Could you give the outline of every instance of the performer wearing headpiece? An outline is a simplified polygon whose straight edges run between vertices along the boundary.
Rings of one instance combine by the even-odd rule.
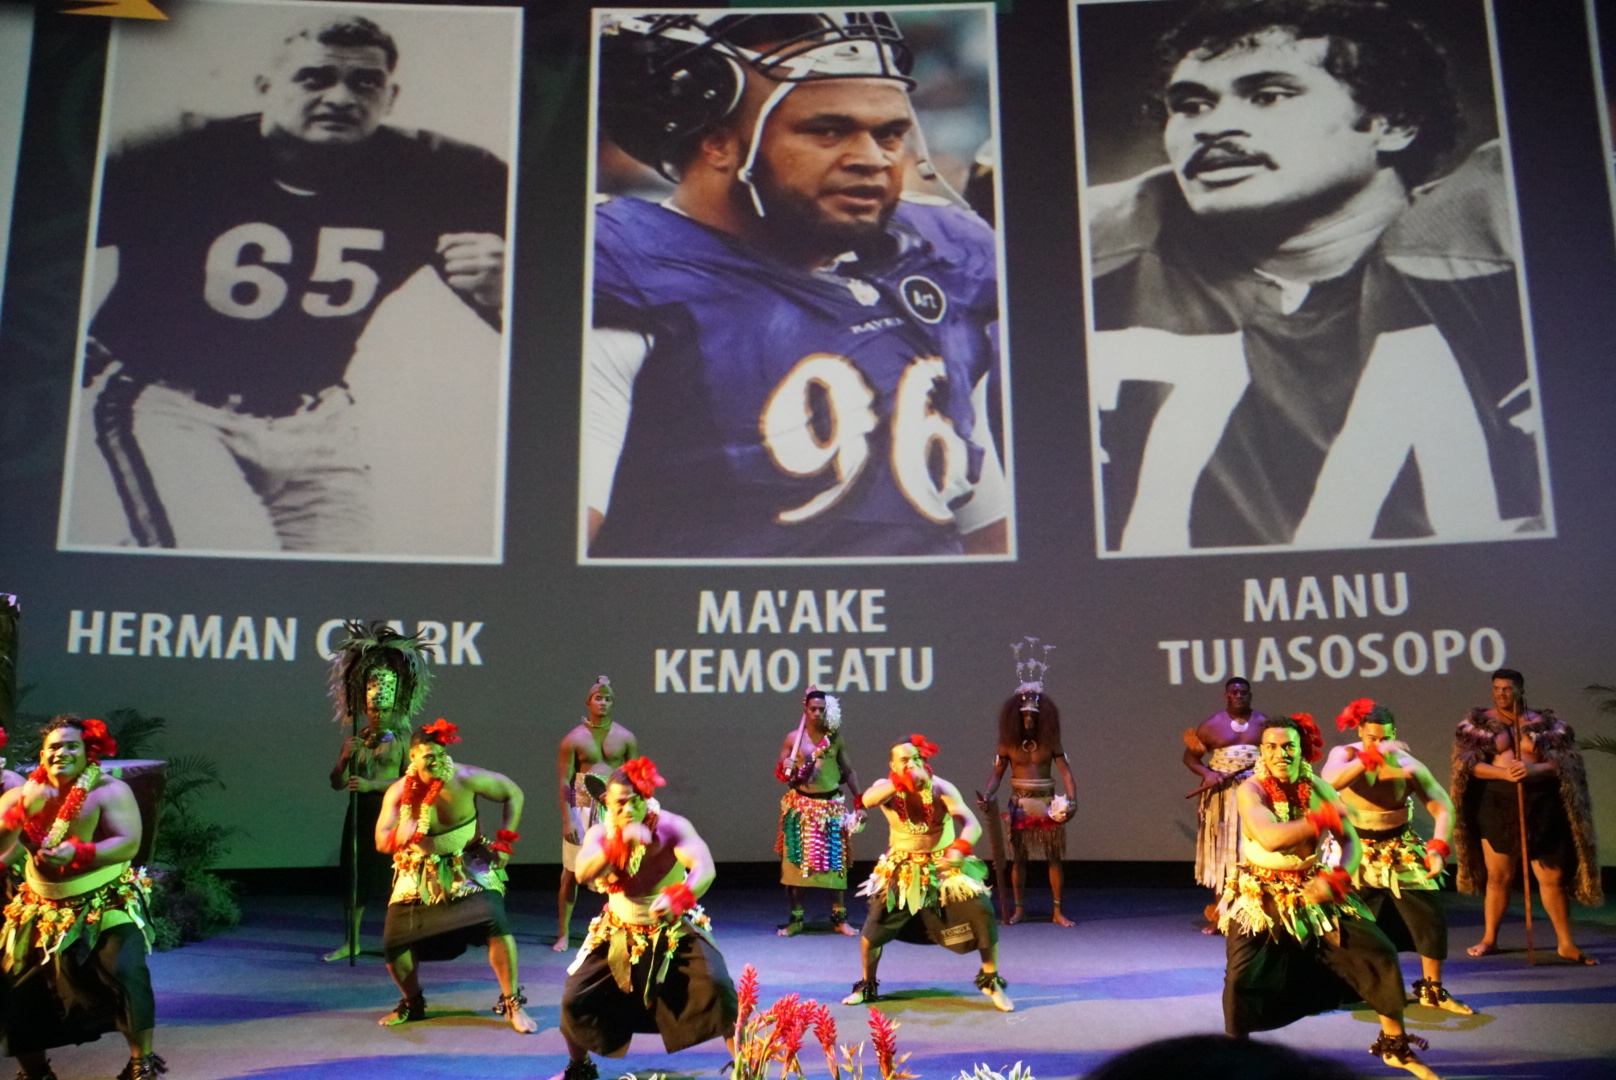
[[[18,842],[28,853],[23,883],[7,905],[0,940],[0,1038],[6,1054],[18,1058],[22,1080],[55,1080],[45,1053],[50,1048],[90,1041],[113,1029],[124,1035],[131,1056],[119,1080],[155,1080],[167,1067],[151,1050],[156,1008],[144,955],[151,949],[150,880],[131,864],[143,839],[140,809],[128,785],[101,770],[99,762],[117,751],[102,721],[62,714],[42,728],[41,762],[23,785],[0,795],[0,851]]]
[[[365,905],[387,899],[391,885],[391,860],[376,849],[372,839],[386,789],[402,775],[412,719],[423,705],[432,678],[419,642],[414,636],[404,636],[382,621],[373,622],[368,628],[356,620],[345,625],[346,636],[333,655],[329,676],[336,723],[352,725],[329,777],[332,788],[350,792],[350,804],[344,823],[339,857],[348,935],[342,947],[324,955],[327,961],[346,959],[359,948],[359,929]]]
[[[1236,791],[1244,837],[1241,861],[1227,886],[1221,907],[1220,929],[1226,936],[1227,963],[1223,1003],[1227,1034],[1239,1038],[1288,1025],[1299,1019],[1363,999],[1377,1014],[1383,1033],[1369,1050],[1387,1063],[1428,1079],[1434,1077],[1411,1046],[1427,1047],[1424,1040],[1406,1033],[1402,1020],[1405,1001],[1396,950],[1352,889],[1363,848],[1336,792],[1309,768],[1322,757],[1323,736],[1308,713],[1267,719],[1261,735],[1259,764]]]
[[[1065,855],[1065,826],[1075,807],[1075,782],[1061,741],[1059,709],[1044,692],[1043,676],[1048,670],[1047,656],[1054,647],[1030,637],[1012,646],[1017,662],[1018,687],[1000,708],[997,750],[992,775],[978,806],[988,813],[988,801],[994,799],[1007,767],[1011,770],[1011,803],[1005,816],[1013,864],[1014,909],[1006,921],[1013,924],[1023,921],[1023,897],[1029,857],[1047,860],[1053,903],[1053,922],[1067,928],[1075,925],[1062,911],[1063,864]],[[1057,768],[1066,793],[1057,797],[1052,773]]]
[[[849,808],[858,806],[859,787],[841,731],[841,711],[838,699],[811,685],[804,696],[802,719],[782,745],[774,776],[790,788],[781,800],[781,813],[775,849],[781,857],[782,882],[788,889],[791,910],[788,923],[778,928],[779,936],[792,937],[804,930],[804,893],[809,888],[833,890],[831,925],[835,932],[855,937],[858,932],[848,925],[845,899],[851,835],[862,827],[863,811]]]
[[[709,919],[698,902],[714,880],[715,866],[707,846],[687,819],[663,809],[653,793],[666,783],[648,757],[638,757],[613,771],[604,788],[604,818],[585,833],[576,868],[579,880],[608,895],[605,909],[591,922],[585,942],[570,966],[561,1004],[561,1031],[570,1053],[563,1080],[595,1080],[598,1074],[589,1054],[617,1057],[626,1053],[634,1033],[660,1033],[666,1051],[675,1052],[722,1035],[730,1046],[738,1013],[736,991],[711,935]]]
[[[1203,779],[1201,785],[1185,797],[1198,799],[1198,828],[1195,870],[1197,882],[1214,890],[1214,900],[1205,910],[1208,923],[1202,932],[1216,932],[1217,907],[1227,879],[1240,860],[1241,829],[1236,794],[1239,784],[1249,777],[1258,757],[1257,743],[1267,716],[1253,709],[1251,684],[1242,676],[1235,676],[1224,682],[1225,709],[1183,733],[1185,748],[1183,759],[1186,767]]]
[[[587,714],[561,739],[558,766],[562,837],[562,866],[558,902],[558,934],[552,951],[565,952],[570,946],[570,925],[577,892],[576,864],[584,833],[601,819],[601,807],[585,780],[591,774],[601,779],[638,754],[637,740],[633,733],[613,720],[614,693],[608,677],[601,674],[590,688],[586,698]]]
[[[1396,720],[1389,707],[1366,698],[1353,701],[1337,718],[1338,731],[1354,730],[1360,741],[1333,748],[1320,774],[1340,795],[1364,849],[1353,883],[1369,911],[1400,951],[1416,951],[1421,958],[1422,978],[1414,983],[1413,998],[1422,1004],[1467,1016],[1475,1011],[1449,994],[1442,984],[1442,968],[1448,952],[1447,922],[1438,884],[1451,854],[1453,807],[1445,790],[1397,737]],[[1432,839],[1425,841],[1413,830],[1411,801],[1417,794],[1435,822]]]
[[[919,734],[891,748],[889,777],[876,781],[862,796],[863,807],[882,807],[890,828],[890,845],[859,893],[871,898],[861,937],[862,976],[842,1003],[852,1005],[874,1002],[879,997],[878,966],[884,945],[896,939],[918,944],[940,944],[956,952],[979,951],[982,966],[974,984],[999,1009],[1009,1013],[1014,1007],[997,967],[997,927],[986,881],[987,868],[971,851],[983,831],[953,783],[935,775],[929,763],[939,748]]]
[[[485,945],[502,992],[493,1009],[522,1035],[538,1029],[524,1007],[527,1001],[518,982],[518,954],[504,908],[505,868],[519,834],[524,795],[515,783],[498,773],[453,762],[446,748],[460,740],[457,726],[442,718],[417,730],[412,737],[406,774],[387,790],[375,835],[376,848],[393,856],[394,880],[383,937],[388,969],[403,995],[395,1009],[377,1022],[386,1027],[425,1018],[425,1002],[417,972],[417,962],[455,959],[471,944]],[[503,825],[490,842],[479,835],[476,798],[503,804]]]
[[[1507,906],[1509,890],[1525,856],[1557,937],[1557,955],[1576,963],[1595,964],[1573,941],[1568,899],[1596,907],[1603,903],[1600,863],[1584,763],[1572,728],[1550,710],[1539,712],[1526,708],[1523,674],[1512,669],[1499,669],[1492,674],[1493,709],[1474,708],[1458,725],[1452,760],[1452,798],[1458,812],[1453,842],[1458,860],[1457,887],[1461,892],[1484,895],[1484,937],[1467,951],[1476,957],[1496,951],[1498,930]],[[1520,823],[1523,816],[1527,832],[1523,840]]]

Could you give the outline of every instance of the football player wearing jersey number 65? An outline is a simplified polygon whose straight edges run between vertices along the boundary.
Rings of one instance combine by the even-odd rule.
[[[389,31],[364,16],[311,14],[301,26],[263,41],[257,76],[250,75],[254,113],[186,122],[181,131],[128,144],[108,159],[101,188],[96,266],[115,266],[115,281],[91,324],[85,380],[100,382],[93,415],[95,434],[135,541],[142,547],[221,553],[348,555],[376,552],[376,496],[349,376],[349,363],[378,306],[418,272],[428,268],[474,313],[498,329],[502,320],[508,168],[494,153],[429,132],[384,124],[401,92],[398,46]]]
[[[992,229],[940,178],[911,103],[913,57],[897,23],[885,14],[600,14],[597,18],[601,193],[612,195],[595,211],[591,322],[586,339],[580,552],[584,560],[720,560],[917,559],[1010,554],[1011,498],[1002,468],[998,248]],[[992,34],[988,9],[951,13],[957,34]],[[652,170],[674,186],[661,203],[629,195],[659,184]],[[979,132],[960,156],[962,177]]]

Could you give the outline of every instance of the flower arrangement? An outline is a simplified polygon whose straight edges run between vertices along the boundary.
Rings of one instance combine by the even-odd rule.
[[[854,1046],[838,1045],[836,1023],[828,1006],[793,993],[777,1000],[766,1010],[758,1011],[759,983],[755,967],[747,965],[737,985],[739,1012],[736,1026],[735,1057],[730,1080],[767,1080],[774,1065],[780,1065],[779,1080],[806,1075],[799,1056],[810,1030],[822,1051],[832,1080],[864,1080],[863,1042]],[[880,1080],[916,1080],[904,1066],[909,1055],[897,1053],[896,1024],[875,1008],[870,1006],[868,1022]]]

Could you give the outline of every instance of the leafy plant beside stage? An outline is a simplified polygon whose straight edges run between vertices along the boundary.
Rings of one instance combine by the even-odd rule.
[[[1595,707],[1601,713],[1616,714],[1616,685],[1592,684],[1585,688],[1589,694],[1599,697]],[[1616,738],[1604,735],[1596,735],[1580,740],[1579,744],[1583,749],[1616,755]]]
[[[241,916],[232,884],[209,871],[228,852],[228,841],[235,830],[203,818],[196,804],[210,788],[224,788],[216,762],[204,755],[190,754],[166,759],[165,782],[151,862],[155,948],[170,949],[192,941],[199,941],[238,924]],[[167,727],[167,719],[126,708],[111,711],[102,717],[118,746],[119,758],[160,757],[156,743]],[[49,719],[47,715],[19,713],[7,751],[11,763],[37,762],[40,740],[37,729]]]
[[[1001,1071],[995,1071],[989,1068],[986,1063],[977,1065],[972,1072],[961,1071],[955,1080],[1035,1080],[1032,1071],[1024,1066],[1019,1060],[1015,1065]]]

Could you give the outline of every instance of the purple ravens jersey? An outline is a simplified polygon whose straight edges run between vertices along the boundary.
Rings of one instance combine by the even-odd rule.
[[[1133,556],[1276,545],[1329,549],[1398,540],[1490,540],[1545,531],[1535,386],[1530,371],[1498,149],[1489,143],[1450,176],[1422,190],[1349,274],[1307,286],[1287,304],[1286,284],[1240,265],[1195,222],[1169,170],[1093,193],[1094,329],[1089,341],[1090,392],[1098,423],[1105,550]]]
[[[888,226],[891,252],[881,259],[844,261],[835,270],[807,271],[785,264],[671,210],[625,197],[597,209],[593,315],[597,327],[638,330],[653,343],[632,387],[632,408],[604,523],[589,549],[591,557],[808,557],[949,555],[962,551],[953,513],[972,496],[984,456],[974,436],[973,387],[996,371],[997,276],[994,236],[976,216],[955,208],[902,203]]]
[[[295,410],[303,399],[340,382],[358,339],[379,303],[422,267],[436,265],[438,237],[449,232],[505,232],[507,182],[505,164],[488,152],[428,133],[382,127],[361,143],[320,155],[318,170],[292,179],[276,168],[256,115],[205,122],[177,135],[133,146],[108,160],[103,181],[97,244],[118,247],[118,280],[90,330],[137,381],[162,381],[216,403],[238,395],[245,412],[278,416]]]

